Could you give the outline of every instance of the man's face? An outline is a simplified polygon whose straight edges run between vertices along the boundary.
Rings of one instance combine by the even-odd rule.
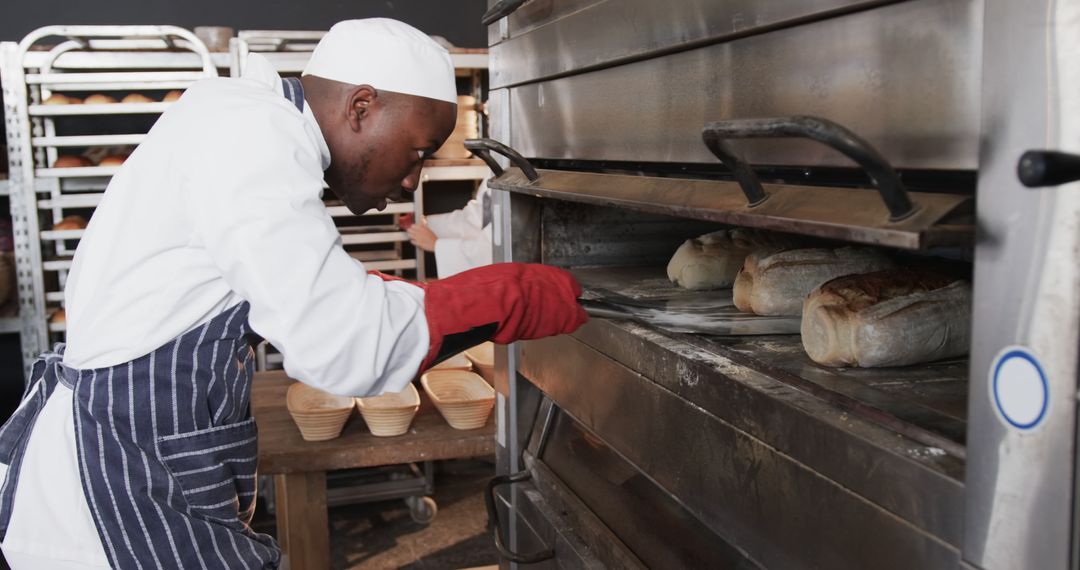
[[[456,121],[456,105],[449,102],[391,92],[379,92],[369,100],[359,99],[353,105],[355,116],[350,116],[348,128],[331,145],[331,165],[325,176],[332,190],[353,213],[360,214],[372,208],[384,209],[388,200],[401,199],[403,191],[412,192],[417,188],[423,161],[442,145],[453,129]]]

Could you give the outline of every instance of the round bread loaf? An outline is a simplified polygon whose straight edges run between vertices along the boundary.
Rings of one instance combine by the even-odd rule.
[[[59,93],[54,93],[41,104],[45,105],[62,105],[81,104],[82,100]]]
[[[688,240],[679,247],[667,265],[667,275],[672,282],[684,288],[692,290],[702,290],[731,287],[748,254],[754,251],[763,250],[774,250],[792,246],[786,237],[775,234],[748,229],[738,228],[717,231]]]
[[[131,93],[124,97],[121,101],[123,103],[151,103],[156,102],[148,96],[138,93]]]
[[[910,269],[891,269],[867,274],[843,276],[826,282],[812,292],[805,301],[801,325],[803,347],[813,361],[828,366],[882,367],[911,365],[959,356],[967,353],[970,344],[971,288],[967,282],[930,272]]]
[[[104,158],[98,163],[98,166],[118,166],[123,164],[127,158],[127,155],[122,155],[119,154],[115,155],[111,155]]]
[[[76,230],[85,229],[87,225],[87,220],[81,216],[74,215],[64,217],[61,221],[54,224],[53,229],[56,230]]]
[[[183,94],[183,91],[179,90],[172,90],[165,94],[162,100],[164,102],[173,102],[178,101]]]
[[[89,159],[87,157],[74,155],[62,155],[57,157],[56,161],[52,165],[53,168],[72,168],[93,166],[93,162]]]
[[[65,309],[61,308],[53,312],[49,318],[49,322],[53,324],[61,324],[66,323],[66,313]]]
[[[113,97],[108,95],[102,94],[94,94],[89,96],[84,100],[84,104],[110,104],[117,103],[117,100]]]

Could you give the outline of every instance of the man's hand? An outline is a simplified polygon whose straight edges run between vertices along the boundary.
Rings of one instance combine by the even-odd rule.
[[[426,223],[422,222],[411,226],[406,230],[410,238],[410,242],[418,248],[427,252],[434,252],[437,239],[438,239],[434,232],[430,229]]]
[[[452,355],[488,340],[501,344],[574,332],[589,319],[577,300],[583,290],[571,274],[564,270],[539,264],[501,263],[472,269],[441,280],[415,285],[425,289],[425,314],[429,330],[429,352],[421,367],[421,372]],[[376,271],[368,271],[386,281],[405,281]]]

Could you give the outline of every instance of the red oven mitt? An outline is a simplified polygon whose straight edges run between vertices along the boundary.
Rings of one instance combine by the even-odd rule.
[[[425,288],[425,314],[429,329],[430,347],[420,372],[457,353],[488,340],[501,344],[574,332],[589,319],[577,300],[583,292],[576,280],[565,270],[540,264],[502,263],[480,267],[425,284],[408,283]],[[408,281],[374,271],[369,271],[385,280]]]

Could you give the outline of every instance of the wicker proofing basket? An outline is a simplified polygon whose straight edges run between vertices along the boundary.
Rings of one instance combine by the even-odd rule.
[[[339,436],[354,407],[353,397],[339,396],[327,393],[299,382],[289,386],[286,398],[286,405],[304,440],[309,441],[323,441],[333,439]]]
[[[432,370],[458,370],[471,371],[473,370],[473,366],[469,359],[467,358],[465,353],[460,353],[432,367]]]
[[[486,424],[495,402],[495,392],[481,377],[474,373],[458,370],[444,370],[442,371],[430,371],[421,376],[421,382],[427,394],[451,427],[461,430],[468,430],[481,428]]]
[[[488,384],[493,386],[494,380],[494,344],[490,342],[486,342],[482,344],[465,351],[465,355],[472,364],[477,373],[486,380]]]
[[[356,405],[373,435],[383,437],[398,436],[407,433],[420,405],[420,396],[414,385],[410,383],[405,390],[395,393],[387,393],[377,396],[362,398],[356,398]]]

